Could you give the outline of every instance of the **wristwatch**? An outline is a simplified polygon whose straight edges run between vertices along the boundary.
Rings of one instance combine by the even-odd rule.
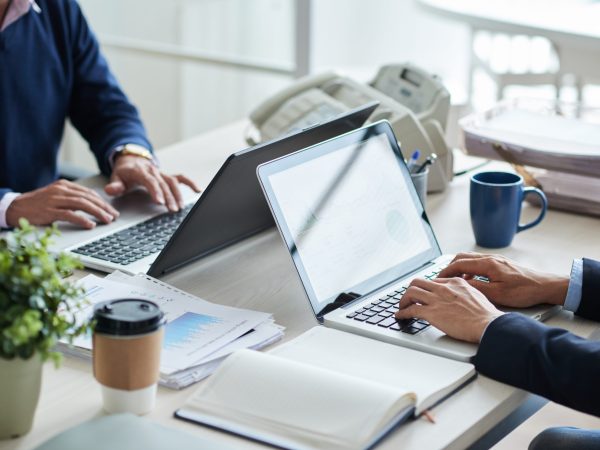
[[[120,146],[115,149],[115,158],[121,155],[132,155],[144,158],[153,162],[155,162],[154,156],[149,150],[142,146],[135,144],[128,143],[124,145]]]

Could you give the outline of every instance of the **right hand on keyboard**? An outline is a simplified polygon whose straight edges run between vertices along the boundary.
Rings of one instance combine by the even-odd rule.
[[[422,279],[414,279],[399,302],[399,309],[394,316],[398,319],[408,319],[414,317],[425,320],[451,337],[468,342],[479,343],[488,324],[503,313],[494,307],[481,292],[472,287],[463,278],[449,278],[443,279],[439,278],[433,281]]]
[[[152,162],[146,159],[132,155],[123,155],[116,158],[109,183],[105,187],[105,192],[112,196],[118,196],[123,194],[136,186],[143,186],[148,192],[155,203],[164,205],[172,212],[176,212],[184,207],[184,202],[182,194],[179,188],[180,183],[186,185],[196,192],[200,192],[200,189],[196,183],[184,175],[176,175],[172,176],[164,173]]]

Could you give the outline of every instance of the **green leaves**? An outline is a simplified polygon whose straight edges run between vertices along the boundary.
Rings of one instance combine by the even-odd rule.
[[[43,324],[41,320],[41,313],[37,310],[29,309],[24,311],[22,315],[16,317],[10,326],[3,330],[3,337],[11,340],[14,345],[18,347],[28,343],[30,341],[35,339],[43,328]]]
[[[68,275],[81,266],[78,261],[66,254],[52,255],[48,250],[52,236],[58,234],[56,227],[48,228],[41,232],[34,228],[26,220],[21,219],[17,230],[0,239],[0,357],[11,359],[16,357],[27,358],[38,352],[44,360],[50,358],[58,364],[61,355],[51,350],[58,339],[65,338],[69,341],[88,330],[88,324],[76,324],[72,312],[82,304],[83,291],[69,282],[64,281],[63,277]]]

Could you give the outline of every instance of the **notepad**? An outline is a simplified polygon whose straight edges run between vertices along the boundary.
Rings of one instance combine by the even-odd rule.
[[[401,422],[431,407],[475,377],[475,370],[471,364],[450,360],[332,329],[318,326],[268,353],[243,350],[231,355],[215,373],[174,415],[179,418],[215,427],[253,439],[288,448],[311,449],[319,448],[340,449],[357,449],[371,446]]]

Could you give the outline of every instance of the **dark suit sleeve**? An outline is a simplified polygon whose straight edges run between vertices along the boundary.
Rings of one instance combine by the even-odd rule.
[[[585,258],[584,257],[583,262],[582,296],[580,304],[575,314],[582,317],[600,322],[600,262]]]
[[[88,142],[96,158],[101,171],[106,174],[110,174],[109,155],[115,147],[127,143],[137,144],[152,149],[136,109],[128,100],[109,68],[106,60],[100,52],[99,45],[93,33],[90,29],[76,1],[69,1],[68,16],[72,46],[73,80],[72,96],[69,107],[69,116],[74,126]]]
[[[1,188],[0,186],[0,200],[2,200],[2,199],[7,193],[12,192],[12,190],[8,188]]]
[[[494,320],[488,327],[484,334],[477,354],[473,362],[480,373],[494,379],[543,396],[553,401],[584,412],[600,416],[600,342],[583,339],[563,329],[552,328],[517,313],[508,313]]]

